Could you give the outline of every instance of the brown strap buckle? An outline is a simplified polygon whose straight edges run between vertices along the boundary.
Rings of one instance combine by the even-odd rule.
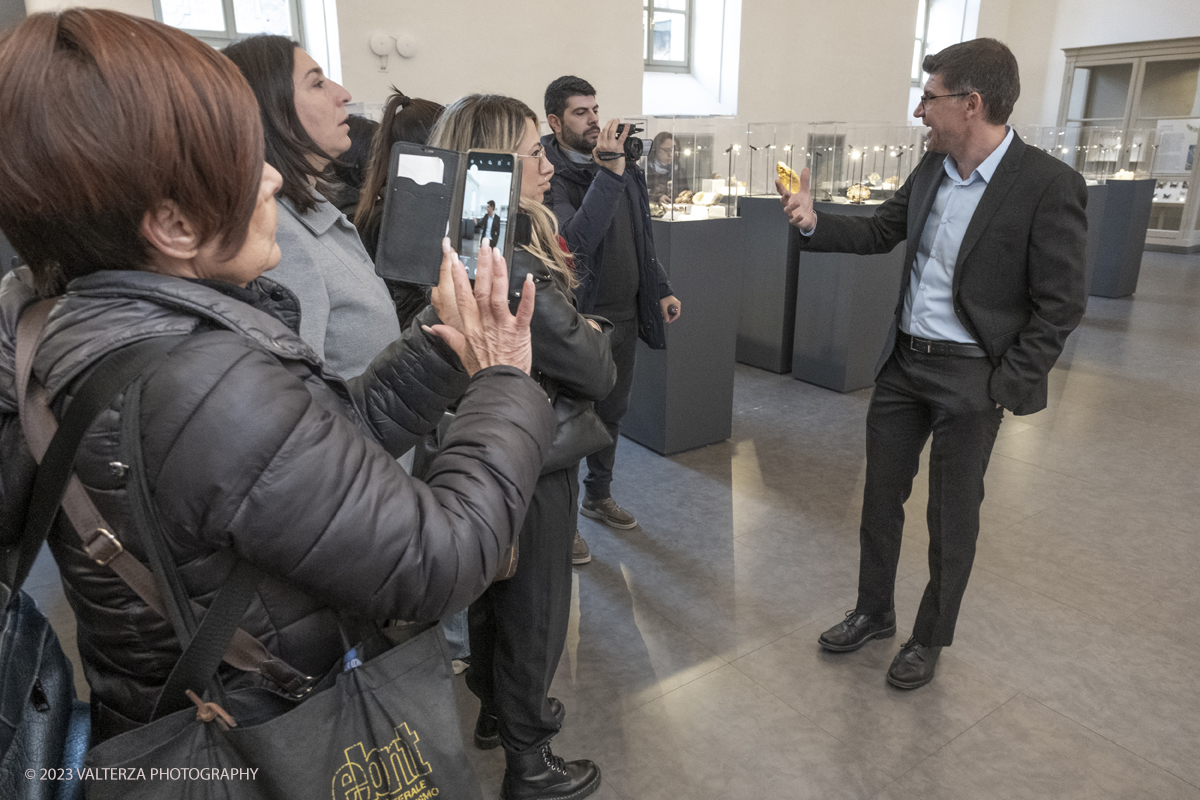
[[[104,528],[99,527],[92,538],[85,545],[85,550],[90,558],[102,566],[107,566],[124,551],[122,544],[111,532]]]

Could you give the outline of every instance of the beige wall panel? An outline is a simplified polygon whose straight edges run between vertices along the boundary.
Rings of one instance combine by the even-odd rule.
[[[521,0],[507,4],[481,0],[432,1],[428,0],[338,0],[338,15],[344,84],[357,101],[384,102],[392,83],[411,96],[447,102],[472,92],[493,92],[516,96],[543,116],[542,100],[547,83],[564,74],[575,74],[590,81],[598,90],[602,113],[640,114],[642,78],[640,0],[613,0],[599,5],[571,0]],[[379,72],[379,60],[367,45],[371,33],[377,29],[393,36],[404,33],[414,36],[418,55],[408,60],[393,52],[388,59],[388,72]]]
[[[154,19],[153,0],[25,0],[26,12],[30,14],[41,12],[55,11],[63,8],[72,7],[105,8],[118,11],[132,15]]]

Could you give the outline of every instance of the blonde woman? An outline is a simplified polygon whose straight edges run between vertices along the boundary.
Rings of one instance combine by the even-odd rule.
[[[557,220],[541,202],[554,170],[542,151],[535,112],[519,100],[495,95],[470,95],[446,108],[431,134],[430,145],[460,151],[477,148],[516,152],[521,166],[520,217],[512,222],[517,244],[511,267],[511,301],[517,303],[525,273],[533,273],[538,296],[531,326],[533,341],[533,373],[555,401],[560,422],[547,470],[540,477],[521,530],[519,567],[513,579],[494,584],[469,609],[471,660],[466,683],[482,702],[474,739],[481,749],[504,746],[507,764],[500,797],[515,800],[586,797],[600,786],[600,770],[589,760],[566,762],[552,754],[549,742],[562,726],[563,706],[547,695],[566,638],[571,590],[571,559],[578,494],[578,462],[588,451],[605,445],[608,437],[590,404],[607,396],[617,377],[603,325],[576,313],[571,293],[576,283],[569,254],[557,234]],[[577,412],[564,422],[567,407]]]

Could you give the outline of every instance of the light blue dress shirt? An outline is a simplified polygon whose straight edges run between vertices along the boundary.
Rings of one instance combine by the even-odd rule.
[[[962,324],[954,312],[953,289],[954,269],[964,236],[981,198],[1014,136],[1010,127],[1003,141],[976,169],[966,180],[962,179],[951,156],[947,155],[943,163],[945,173],[921,236],[900,321],[900,329],[913,336],[927,339],[978,344]]]

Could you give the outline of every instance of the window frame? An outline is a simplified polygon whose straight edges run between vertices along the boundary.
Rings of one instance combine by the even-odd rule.
[[[177,28],[215,48],[220,49],[241,40],[262,33],[241,33],[236,30],[236,16],[234,10],[234,0],[221,0],[226,26],[225,31],[217,31]],[[293,34],[290,38],[302,49],[306,48],[302,9],[300,5],[301,0],[287,0]],[[161,0],[153,0],[154,19],[165,24],[163,17]]]
[[[646,15],[645,37],[644,44],[646,55],[644,59],[644,70],[677,73],[692,73],[692,44],[694,0],[685,0],[684,10],[665,8],[657,8],[660,12],[684,15],[685,31],[684,62],[657,60],[653,58],[653,47],[655,0],[643,0],[643,11]]]

